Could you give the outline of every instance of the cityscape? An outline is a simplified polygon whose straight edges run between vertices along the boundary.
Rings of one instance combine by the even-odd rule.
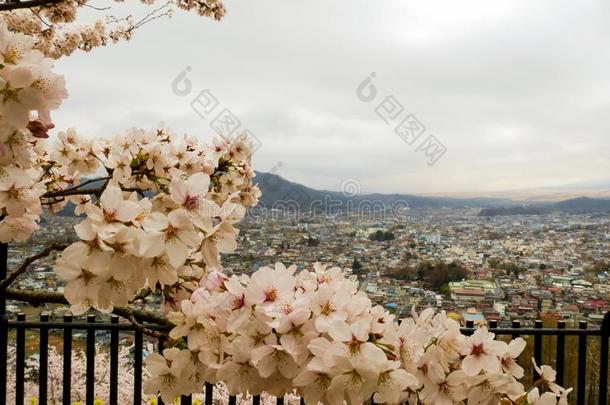
[[[373,300],[401,318],[410,316],[412,310],[420,311],[428,307],[444,310],[463,324],[469,320],[480,326],[492,320],[507,326],[512,320],[519,319],[526,325],[536,319],[599,322],[610,308],[610,217],[597,213],[554,213],[539,215],[481,216],[481,209],[469,208],[407,210],[375,213],[350,212],[327,214],[303,215],[275,210],[270,214],[253,211],[238,224],[240,231],[237,250],[223,258],[226,273],[251,273],[261,266],[281,262],[287,265],[299,263],[299,270],[318,262],[344,269]],[[73,228],[79,221],[78,217],[49,215],[43,218],[44,226],[25,244],[9,246],[9,267],[18,264],[25,257],[41,250],[46,243],[77,240]],[[18,280],[18,288],[63,291],[53,272],[54,258],[49,257],[37,262],[35,269]],[[18,304],[9,302],[8,311],[14,313],[23,309]]]

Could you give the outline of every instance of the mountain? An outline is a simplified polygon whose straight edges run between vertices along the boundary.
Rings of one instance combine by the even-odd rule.
[[[578,213],[583,212],[610,212],[610,199],[604,198],[598,198],[580,197],[559,202],[552,205],[554,209],[566,212]]]
[[[482,209],[479,214],[479,216],[491,217],[492,216],[500,216],[523,215],[541,215],[546,214],[551,212],[548,206],[537,206],[519,205],[521,206],[507,207],[498,207]]]
[[[573,213],[610,213],[610,199],[602,198],[579,197],[554,203],[539,204],[533,205],[526,205],[507,207],[499,207],[483,209],[479,214],[481,216],[495,216],[518,215],[540,215],[554,212]]]
[[[509,206],[514,204],[511,200],[503,198],[460,198],[438,197],[427,197],[405,194],[383,194],[379,193],[356,195],[334,191],[319,190],[286,180],[280,176],[272,173],[257,172],[254,181],[260,187],[262,194],[260,201],[261,206],[267,208],[284,208],[297,207],[301,211],[320,211],[331,212],[339,210],[362,210],[385,207],[423,209],[458,208],[483,208]]]
[[[346,193],[334,191],[319,190],[289,181],[276,174],[261,172],[256,172],[254,183],[260,187],[262,195],[257,209],[279,209],[304,212],[320,212],[331,213],[351,211],[361,211],[378,212],[388,209],[443,209],[469,208],[480,209],[480,216],[531,215],[540,215],[552,212],[583,213],[593,212],[602,213],[610,213],[610,199],[582,197],[570,199],[554,203],[538,203],[527,205],[518,204],[507,198],[464,198],[419,196],[408,194],[383,194],[379,193],[350,195]],[[60,211],[59,215],[66,216],[73,216],[73,206],[70,202],[67,207]]]

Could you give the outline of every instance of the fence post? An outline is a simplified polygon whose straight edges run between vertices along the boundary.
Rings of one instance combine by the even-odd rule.
[[[62,405],[69,405],[72,403],[71,398],[71,380],[72,358],[72,329],[68,327],[64,327],[63,332],[63,377],[62,400]],[[70,314],[64,316],[64,325],[72,322],[72,315]]]
[[[86,383],[85,381],[86,389],[86,405],[94,405],[95,377],[95,357],[96,353],[95,346],[95,336],[96,330],[93,328],[88,328],[86,336]],[[87,323],[95,323],[97,317],[93,314],[87,315]]]
[[[610,311],[604,315],[604,317],[601,328],[601,337],[600,360],[600,370],[599,393],[599,405],[607,405],[608,387],[608,360],[609,350],[610,324]]]
[[[556,380],[559,385],[563,386],[564,379],[565,359],[565,335],[561,332],[557,335],[556,356],[556,364],[557,376]],[[563,330],[566,328],[566,324],[564,320],[560,320],[557,324],[557,329]]]
[[[534,337],[534,357],[539,367],[542,363],[542,335],[536,334]],[[535,320],[535,329],[541,329],[543,325],[542,320]],[[535,381],[540,377],[534,368],[533,373],[533,381]]]
[[[587,335],[583,334],[578,336],[578,366],[577,389],[577,404],[585,404],[585,393],[586,375],[587,367],[586,369],[587,357]],[[587,330],[587,322],[582,320],[579,323],[579,329],[583,330]]]
[[[48,357],[49,333],[49,329],[41,324],[39,339],[39,394],[38,403],[41,405],[47,405],[47,401]],[[42,323],[49,322],[49,316],[45,313],[40,315],[40,322]]]
[[[8,328],[6,324],[8,320],[6,312],[6,301],[5,294],[1,293],[0,296],[0,404],[7,404],[7,369],[8,333]],[[6,279],[8,268],[8,245],[4,243],[0,243],[0,280]]]

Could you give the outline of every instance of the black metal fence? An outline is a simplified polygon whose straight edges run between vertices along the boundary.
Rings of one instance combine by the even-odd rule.
[[[133,335],[134,346],[133,355],[134,378],[133,385],[133,403],[140,405],[142,401],[142,368],[144,335],[130,324],[120,323],[118,317],[112,316],[109,322],[96,322],[95,315],[88,315],[86,322],[73,320],[72,316],[67,315],[60,321],[50,321],[47,315],[41,315],[39,321],[26,321],[25,315],[20,314],[13,321],[3,315],[1,328],[0,365],[0,403],[6,403],[6,369],[14,367],[16,378],[16,405],[24,404],[25,363],[26,359],[26,330],[33,330],[38,333],[39,339],[38,400],[41,405],[47,404],[48,357],[49,331],[61,331],[63,338],[63,386],[62,393],[64,405],[71,405],[71,383],[73,330],[81,330],[86,332],[85,342],[86,364],[86,405],[93,405],[95,397],[95,381],[96,331],[108,331],[110,335],[109,347],[110,361],[110,382],[108,403],[114,405],[118,403],[118,385],[120,332],[127,332]],[[601,328],[589,329],[585,321],[580,322],[578,328],[566,328],[565,321],[559,321],[556,328],[542,328],[542,321],[535,321],[535,328],[520,328],[519,321],[514,321],[511,328],[498,328],[496,322],[490,322],[489,329],[499,336],[526,337],[530,336],[533,340],[533,355],[539,365],[542,361],[544,350],[548,349],[543,344],[543,336],[552,337],[555,344],[554,365],[557,371],[557,383],[564,384],[566,350],[578,352],[576,392],[572,394],[572,403],[581,404],[594,403],[590,395],[586,398],[586,389],[592,382],[585,379],[591,366],[587,361],[588,342],[593,337],[599,338],[599,380],[594,382],[597,388],[598,404],[604,405],[608,404],[608,338],[610,334],[610,312],[605,317]],[[14,344],[16,348],[16,364],[7,364],[8,330],[14,330]],[[212,405],[214,398],[214,385],[206,384],[204,392],[206,405]],[[575,347],[566,347],[566,339],[572,337],[578,340]],[[474,329],[471,323],[461,330],[467,334],[472,333]],[[181,398],[181,405],[191,404],[191,398],[186,396]],[[252,400],[253,405],[259,405],[261,400],[259,396],[254,396]],[[163,342],[157,339],[156,343],[159,350],[163,350]],[[236,404],[236,397],[229,397],[228,404]],[[277,398],[277,404],[284,404],[284,398]],[[520,359],[524,364],[528,359]],[[544,353],[547,358],[551,353]]]

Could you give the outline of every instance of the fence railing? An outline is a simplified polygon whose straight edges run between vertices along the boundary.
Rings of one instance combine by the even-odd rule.
[[[4,374],[0,382],[0,403],[6,403],[6,369],[14,367],[16,376],[15,399],[17,405],[25,404],[24,391],[26,355],[26,330],[32,330],[38,333],[38,354],[39,358],[38,379],[38,404],[43,405],[47,404],[49,331],[61,331],[63,338],[63,370],[62,405],[71,405],[71,383],[73,335],[74,330],[85,330],[86,388],[86,405],[93,405],[95,400],[95,379],[96,331],[108,331],[110,335],[108,346],[110,359],[108,404],[114,405],[118,403],[118,393],[120,332],[128,332],[133,335],[133,366],[134,370],[133,391],[133,403],[138,405],[142,404],[142,372],[144,335],[131,324],[120,323],[118,317],[112,316],[109,322],[97,322],[95,315],[88,315],[86,322],[73,320],[72,316],[66,314],[61,321],[50,321],[47,315],[41,315],[39,321],[27,321],[24,314],[18,314],[15,320],[10,320],[5,314],[1,321],[2,336],[0,350],[0,368]],[[551,349],[543,347],[543,337],[550,336],[555,341],[554,365],[557,371],[557,382],[561,385],[565,382],[566,359],[566,350],[578,350],[576,393],[572,395],[572,403],[580,404],[593,403],[592,398],[586,399],[586,389],[592,382],[586,380],[587,371],[591,371],[587,358],[589,340],[594,337],[599,338],[599,360],[597,387],[598,404],[604,405],[608,404],[608,338],[610,334],[610,312],[605,317],[601,328],[589,329],[586,321],[581,321],[577,328],[566,328],[565,321],[558,321],[556,328],[542,328],[542,321],[536,321],[533,328],[521,328],[519,321],[513,321],[512,328],[499,328],[496,322],[490,322],[489,327],[498,337],[507,336],[514,338],[520,336],[533,338],[533,356],[539,365],[542,361],[544,352],[546,358],[554,354],[543,351]],[[14,330],[14,344],[16,349],[15,364],[7,364],[8,330]],[[204,393],[206,405],[212,405],[214,398],[214,386],[206,383]],[[575,337],[577,341],[576,347],[566,347],[566,338]],[[468,323],[461,331],[468,334],[474,331],[473,323]],[[181,399],[181,405],[192,404],[191,398],[184,395]],[[253,396],[252,405],[259,405],[261,401],[260,396]],[[163,350],[163,341],[159,339],[155,342],[159,351]],[[232,396],[227,399],[230,405],[237,404],[237,398]],[[277,404],[284,404],[284,398],[277,398]],[[520,362],[524,363],[528,360],[521,358]],[[164,403],[159,399],[159,405]]]

